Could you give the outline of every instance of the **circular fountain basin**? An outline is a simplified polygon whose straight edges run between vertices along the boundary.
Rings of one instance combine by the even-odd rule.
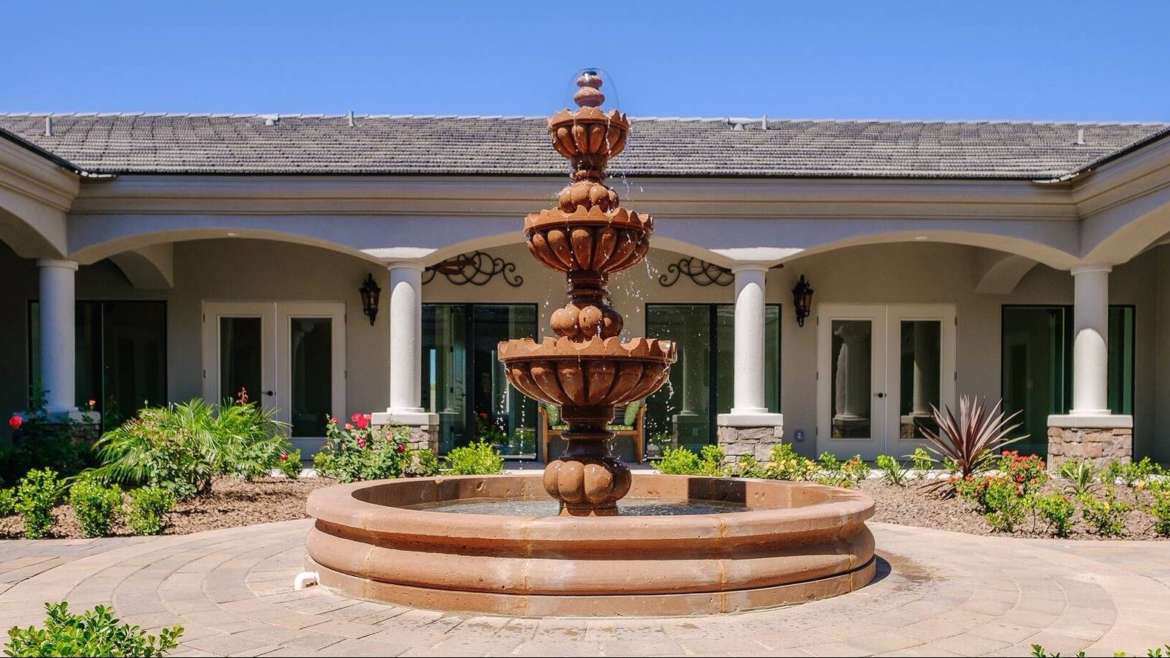
[[[619,517],[557,516],[557,503],[545,492],[539,474],[427,478],[365,482],[317,489],[309,497],[308,512],[317,520],[308,537],[307,569],[319,572],[321,585],[358,598],[423,608],[520,616],[668,616],[725,613],[796,603],[843,594],[866,585],[875,574],[874,539],[864,522],[873,515],[874,501],[860,492],[800,482],[635,474],[629,496],[619,504]]]

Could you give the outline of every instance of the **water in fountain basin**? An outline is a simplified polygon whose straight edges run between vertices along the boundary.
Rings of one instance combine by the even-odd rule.
[[[549,517],[558,515],[558,503],[551,499],[528,500],[524,499],[485,499],[481,498],[429,503],[411,506],[410,509],[449,513],[535,517]],[[741,503],[707,500],[675,501],[656,499],[626,498],[618,504],[620,516],[676,516],[718,514],[748,511],[747,507]]]

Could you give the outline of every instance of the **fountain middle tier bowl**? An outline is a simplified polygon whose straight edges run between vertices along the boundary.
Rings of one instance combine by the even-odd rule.
[[[648,252],[654,223],[651,216],[620,208],[604,211],[598,206],[588,207],[581,205],[570,213],[555,207],[528,215],[525,220],[524,232],[530,253],[546,266],[560,272],[583,271],[595,271],[604,274],[616,273],[630,268],[642,261]]]
[[[526,338],[499,342],[498,353],[508,379],[518,390],[531,398],[556,405],[580,407],[611,407],[643,399],[658,390],[668,378],[670,365],[677,359],[674,341],[638,338],[625,342],[616,337],[603,339],[596,336],[586,341],[574,341],[564,337],[554,339],[550,337],[539,343]]]
[[[606,517],[557,516],[557,505],[545,492],[539,474],[408,479],[366,482],[322,488],[310,494],[307,512],[317,520],[308,537],[306,569],[318,572],[322,586],[356,598],[433,609],[521,616],[672,616],[723,613],[784,605],[844,594],[868,584],[875,574],[874,540],[864,522],[873,515],[874,501],[859,492],[800,482],[635,474],[629,498],[619,504],[622,515]]]

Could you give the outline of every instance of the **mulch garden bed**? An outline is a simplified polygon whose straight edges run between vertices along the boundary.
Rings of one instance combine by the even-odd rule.
[[[222,478],[215,481],[209,496],[179,502],[169,517],[171,526],[163,534],[188,534],[209,530],[306,518],[305,505],[309,493],[316,488],[335,484],[334,480],[319,477],[295,479],[267,478],[247,482],[231,478]],[[69,505],[60,505],[54,511],[57,521],[50,538],[82,538],[80,527]],[[14,539],[24,536],[20,516],[0,517],[0,539]],[[128,536],[132,534],[124,524],[120,522],[113,527],[112,536]]]
[[[336,483],[329,478],[314,477],[295,480],[268,478],[249,482],[223,477],[214,482],[211,495],[178,503],[170,518],[171,525],[164,534],[187,534],[216,529],[306,518],[305,503],[311,490]],[[874,499],[876,504],[874,521],[983,535],[997,535],[1021,537],[1051,537],[1042,520],[1027,520],[1011,535],[994,532],[974,505],[958,498],[944,499],[922,490],[922,482],[910,480],[905,487],[891,486],[877,479],[861,482],[859,489]],[[1149,514],[1134,509],[1128,514],[1126,539],[1157,539]],[[56,523],[52,538],[82,538],[80,528],[68,504],[55,509]],[[22,538],[22,524],[19,516],[0,517],[0,539]],[[1070,535],[1072,539],[1109,539],[1094,534],[1077,513],[1077,520]],[[1118,486],[1118,496],[1132,503],[1134,491]],[[127,536],[131,534],[124,524],[116,523],[112,536]],[[1059,483],[1050,483],[1045,490],[1059,491]]]
[[[942,499],[922,489],[922,482],[911,480],[904,487],[892,486],[878,479],[861,482],[859,489],[874,499],[876,506],[873,521],[982,535],[995,535],[1017,537],[1051,538],[1042,519],[1032,520],[1031,515],[1011,534],[993,531],[975,505],[959,498]],[[1093,533],[1080,517],[1079,510],[1075,516],[1076,520],[1068,538],[1084,540],[1121,539],[1163,539],[1154,532],[1152,519],[1148,513],[1136,509],[1129,512],[1126,525],[1127,531],[1123,537],[1102,537]],[[1135,491],[1121,486],[1116,489],[1120,500],[1133,503]],[[1059,482],[1050,482],[1044,489],[1044,493],[1063,492]]]

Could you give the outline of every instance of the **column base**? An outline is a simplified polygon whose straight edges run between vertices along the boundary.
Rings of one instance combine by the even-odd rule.
[[[424,411],[416,412],[412,411],[404,412],[389,411],[371,414],[371,424],[376,425],[388,425],[409,427],[410,433],[407,446],[411,449],[426,449],[437,455],[439,450],[439,439],[440,435],[438,414],[430,413]]]
[[[735,463],[744,455],[750,456],[761,462],[769,459],[772,448],[782,442],[783,432],[783,415],[774,413],[752,414],[736,414],[720,414],[717,418],[717,436],[718,446],[724,451],[726,463]]]
[[[1090,415],[1070,414],[1066,415],[1053,415],[1048,417],[1048,467],[1051,472],[1056,472],[1064,462],[1072,460],[1086,460],[1101,468],[1112,461],[1131,462],[1133,455],[1133,426],[1132,415]]]

